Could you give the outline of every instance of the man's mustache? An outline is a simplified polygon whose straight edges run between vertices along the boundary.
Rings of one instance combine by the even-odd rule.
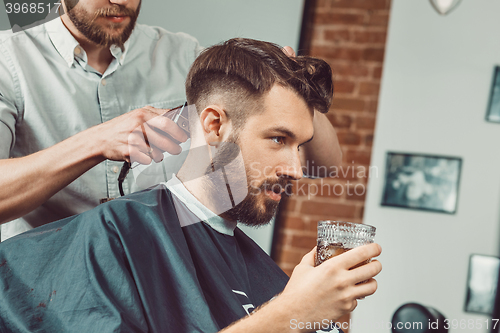
[[[136,17],[138,13],[134,10],[121,5],[113,5],[112,7],[102,8],[99,9],[94,12],[94,16],[95,18],[102,17],[123,16],[128,16],[132,18]]]
[[[265,180],[261,186],[258,188],[263,191],[267,190],[275,192],[276,194],[280,194],[283,196],[291,196],[292,194],[292,181],[286,178],[278,178],[276,179],[269,179]]]

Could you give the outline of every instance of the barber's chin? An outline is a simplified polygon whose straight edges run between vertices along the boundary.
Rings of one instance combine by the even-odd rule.
[[[269,198],[275,201],[279,202],[281,199],[281,195],[269,190],[265,190],[265,195]]]

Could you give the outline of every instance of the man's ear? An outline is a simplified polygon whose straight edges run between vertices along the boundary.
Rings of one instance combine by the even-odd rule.
[[[225,111],[220,105],[208,105],[200,114],[200,121],[203,131],[206,142],[210,145],[216,145],[220,144],[227,133],[230,133],[231,128],[229,120]]]

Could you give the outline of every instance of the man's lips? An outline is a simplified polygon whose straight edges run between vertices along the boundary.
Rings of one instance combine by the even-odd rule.
[[[120,23],[130,17],[128,16],[104,16],[104,18],[114,23]]]
[[[281,194],[276,193],[273,191],[269,190],[265,190],[265,194],[270,198],[273,200],[278,201],[282,200],[281,199]]]
[[[291,187],[292,183],[288,181],[280,181],[276,182],[264,182],[264,183],[260,188],[266,196],[273,200],[278,201],[280,201],[283,196],[290,196],[291,194],[291,190],[290,185]]]

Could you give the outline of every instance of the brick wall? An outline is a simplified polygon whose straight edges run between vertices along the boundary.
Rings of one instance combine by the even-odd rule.
[[[323,219],[344,220],[362,223],[367,181],[371,171],[369,167],[373,140],[390,8],[390,0],[305,0],[309,6],[302,36],[302,48],[299,52],[324,59],[331,65],[334,74],[335,94],[328,118],[336,129],[343,153],[343,163],[337,171],[337,175],[320,180],[302,179],[294,188],[294,195],[283,202],[278,219],[278,241],[275,245],[273,256],[282,269],[289,275],[305,253],[316,245],[316,222]],[[348,322],[349,316],[338,319],[342,322]]]
[[[310,36],[306,43],[305,53],[326,60],[332,67],[334,74],[335,94],[328,118],[336,128],[343,153],[343,163],[336,176],[319,180],[303,179],[295,187],[295,194],[284,202],[280,212],[278,241],[274,257],[282,269],[289,274],[305,253],[315,246],[316,234],[316,221],[323,219],[345,220],[362,223],[374,131],[390,7],[390,0],[307,0],[310,6],[310,16],[308,20],[308,32],[302,36]]]

